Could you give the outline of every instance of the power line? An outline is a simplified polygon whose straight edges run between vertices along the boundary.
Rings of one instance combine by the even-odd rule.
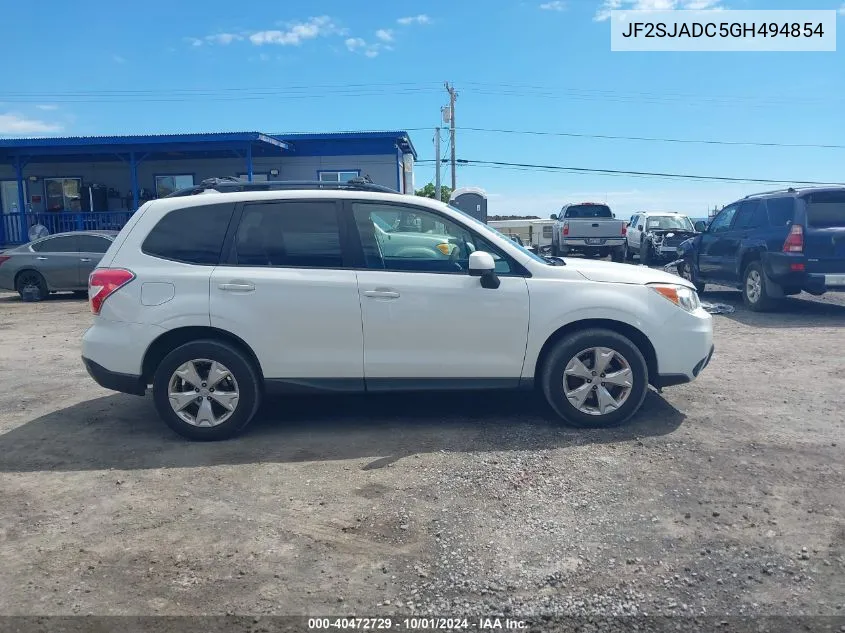
[[[569,137],[576,138],[589,138],[611,140],[622,140],[690,144],[769,147],[803,148],[845,149],[845,145],[827,144],[793,143],[736,141],[705,139],[664,138],[659,137],[627,136],[565,132],[536,131],[507,129],[468,127],[458,127],[462,131],[543,136]]]
[[[462,165],[482,167],[515,168],[515,169],[553,172],[584,173],[619,176],[653,177],[658,178],[680,179],[700,181],[711,181],[745,183],[754,183],[784,185],[841,185],[845,187],[845,183],[837,183],[814,181],[763,179],[676,173],[591,168],[567,166],[515,163],[499,161],[489,161],[465,159],[459,159],[457,164]],[[432,160],[419,160],[418,163],[436,162]]]

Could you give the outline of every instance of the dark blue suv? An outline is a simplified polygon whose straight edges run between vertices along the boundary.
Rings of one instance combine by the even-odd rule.
[[[749,196],[725,207],[716,215],[702,234],[685,242],[679,250],[684,262],[678,264],[678,273],[693,282],[701,294],[706,283],[733,286],[741,289],[744,302],[751,310],[762,311],[775,307],[779,298],[804,291],[818,296],[830,290],[845,291],[845,187],[826,187],[822,188],[790,189]]]

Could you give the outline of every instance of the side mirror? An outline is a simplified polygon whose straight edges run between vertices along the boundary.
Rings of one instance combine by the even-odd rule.
[[[491,254],[483,251],[476,251],[470,254],[468,264],[470,276],[480,277],[482,287],[490,289],[495,289],[499,287],[500,281],[495,272],[495,262]]]
[[[551,214],[550,217],[551,220],[558,220],[558,215],[556,214]]]
[[[702,233],[706,231],[707,227],[706,223],[703,221],[697,221],[694,225],[694,230],[697,232]]]
[[[644,228],[642,224],[640,224],[637,228],[638,231],[643,231],[643,227]]]

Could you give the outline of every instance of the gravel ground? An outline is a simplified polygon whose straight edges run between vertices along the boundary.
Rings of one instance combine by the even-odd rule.
[[[714,316],[717,354],[698,382],[651,395],[630,425],[607,431],[582,431],[556,426],[548,409],[532,394],[461,394],[272,400],[243,438],[216,444],[193,444],[174,436],[157,418],[150,400],[105,391],[90,381],[79,360],[80,337],[90,320],[86,302],[58,296],[40,304],[24,304],[12,295],[0,295],[2,350],[0,409],[0,615],[354,614],[506,615],[511,617],[648,615],[653,616],[828,615],[845,617],[845,413],[845,296],[791,298],[780,313],[760,315],[744,310],[735,292],[722,291],[708,298],[738,306],[734,314]]]

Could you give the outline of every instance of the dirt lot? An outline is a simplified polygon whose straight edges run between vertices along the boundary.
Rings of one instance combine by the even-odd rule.
[[[715,316],[716,356],[698,382],[650,395],[632,425],[610,431],[588,432],[557,427],[545,406],[529,394],[467,394],[277,400],[266,404],[260,418],[241,439],[212,445],[187,443],[171,433],[157,418],[150,400],[100,390],[87,376],[79,360],[80,338],[90,319],[86,302],[60,296],[39,304],[23,304],[13,295],[0,295],[1,389],[0,401],[0,614],[391,614],[402,613],[535,615],[540,614],[845,614],[845,298],[791,299],[780,314],[756,315],[743,309],[734,291],[710,296],[737,305],[735,314]]]

